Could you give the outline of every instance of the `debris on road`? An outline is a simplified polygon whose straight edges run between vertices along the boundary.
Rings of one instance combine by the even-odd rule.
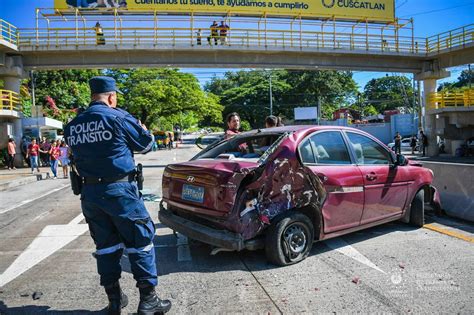
[[[353,277],[352,280],[353,283],[358,284],[360,283],[360,278],[356,276],[357,277]]]
[[[32,296],[33,300],[37,300],[41,298],[43,294],[42,292],[36,291],[35,291]]]

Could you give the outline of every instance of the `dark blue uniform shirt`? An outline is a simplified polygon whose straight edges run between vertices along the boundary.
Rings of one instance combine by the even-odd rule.
[[[141,127],[137,119],[124,110],[116,108],[112,108],[101,102],[92,102],[87,110],[83,112],[66,125],[64,135],[67,144],[71,147],[78,172],[82,177],[113,177],[124,176],[135,169],[135,163],[133,157],[133,151],[144,153],[150,150],[154,140],[152,135]]]

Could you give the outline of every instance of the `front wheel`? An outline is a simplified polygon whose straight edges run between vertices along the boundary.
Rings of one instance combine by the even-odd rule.
[[[410,213],[410,224],[419,227],[423,227],[424,223],[424,190],[422,189],[418,191],[413,200],[411,204]]]
[[[278,220],[272,223],[267,232],[266,237],[265,250],[267,258],[270,262],[276,265],[283,266],[294,264],[303,260],[308,256],[312,246],[314,238],[314,231],[313,224],[307,216],[301,213],[290,211]]]

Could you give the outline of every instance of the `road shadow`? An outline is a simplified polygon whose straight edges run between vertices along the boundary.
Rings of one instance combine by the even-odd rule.
[[[267,262],[264,250],[251,251],[245,250],[238,252],[220,252],[215,255],[210,255],[213,248],[210,245],[195,241],[189,241],[188,249],[183,245],[177,245],[177,239],[175,235],[171,234],[155,236],[154,242],[155,246],[155,253],[157,260],[157,269],[160,276],[169,274],[186,272],[191,273],[210,273],[240,270],[245,271],[249,271],[246,262],[252,262],[252,270],[258,271],[282,268]],[[340,237],[344,241],[340,244],[356,245],[355,244],[396,232],[408,232],[416,230],[418,228],[399,222],[394,222],[370,228]],[[314,244],[309,256],[316,256],[338,248],[332,243],[330,247],[322,241]],[[131,274],[130,263],[125,253],[122,259],[122,270]],[[186,260],[186,256],[180,255],[184,251],[189,251],[190,260]]]
[[[474,225],[472,222],[447,216],[448,215],[437,215],[434,213],[430,213],[429,215],[425,216],[425,222],[426,224],[433,223],[438,223],[443,225],[449,227],[467,232],[473,234],[474,234]]]
[[[74,310],[63,311],[59,310],[51,310],[49,306],[26,305],[19,307],[13,307],[9,308],[3,301],[0,301],[0,315],[19,315],[42,314],[46,314],[50,315],[59,314],[66,314],[71,315],[78,314],[107,314],[106,308],[99,311],[90,311],[82,309]]]

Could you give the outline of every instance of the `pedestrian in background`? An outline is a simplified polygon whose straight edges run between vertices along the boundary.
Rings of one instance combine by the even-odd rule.
[[[94,29],[96,33],[96,44],[99,45],[105,45],[105,39],[103,29],[100,23],[98,22],[97,22],[94,28]]]
[[[398,131],[397,131],[395,136],[394,139],[394,150],[396,154],[401,154],[401,137]]]
[[[9,170],[13,170],[16,169],[14,165],[14,161],[16,153],[16,144],[13,138],[10,138],[7,146],[8,162],[8,168]]]
[[[211,24],[210,29],[210,33],[211,33],[209,41],[209,44],[211,44],[211,39],[213,39],[215,45],[218,45],[219,31],[219,26],[216,21],[213,21],[213,24]]]
[[[96,246],[95,256],[101,285],[104,286],[109,302],[107,309],[108,314],[120,314],[122,308],[127,306],[128,298],[121,289],[119,282],[122,270],[121,259],[125,247],[130,263],[130,268],[138,287],[140,295],[138,314],[146,314],[165,313],[171,309],[170,300],[160,300],[155,291],[155,287],[158,283],[154,244],[155,226],[146,208],[136,180],[142,176],[135,171],[134,151],[144,153],[150,151],[154,141],[153,135],[134,117],[124,110],[117,108],[117,87],[113,77],[93,77],[89,82],[92,100],[88,109],[73,119],[64,129],[65,138],[73,153],[78,177],[83,186],[80,190],[82,210]],[[83,128],[89,124],[94,129]],[[81,141],[87,137],[88,141]]]
[[[422,146],[422,150],[419,151],[422,151],[422,156],[424,157],[426,152],[426,148],[428,145],[428,139],[426,135],[425,135],[423,131],[420,131],[420,142]]]
[[[53,174],[53,179],[57,179],[57,171],[60,155],[61,157],[61,152],[57,141],[53,141],[53,142],[49,151],[50,159],[50,167]]]
[[[27,152],[26,154],[26,158],[29,158],[31,167],[31,174],[35,173],[34,172],[35,167],[36,168],[38,173],[40,172],[38,158],[40,149],[38,143],[37,145],[36,140],[37,139],[33,138],[28,146]]]
[[[40,155],[41,165],[44,166],[50,166],[49,151],[51,147],[51,143],[45,138],[47,137],[42,137],[42,139],[39,145],[40,147]]]
[[[70,161],[70,150],[65,141],[63,140],[62,140],[59,148],[60,150],[60,154],[59,161],[61,164],[63,171],[63,176],[64,178],[68,178],[68,168]]]
[[[267,116],[265,120],[265,128],[269,128],[276,127],[278,123],[278,118],[276,116],[272,115],[268,116]]]
[[[412,135],[411,139],[410,137],[410,145],[412,153],[413,156],[416,147],[417,141],[417,139],[415,135]]]
[[[201,29],[198,29],[197,33],[196,31],[197,45],[201,45],[202,35]]]
[[[31,142],[28,137],[24,136],[23,135],[20,146],[21,152],[21,153],[25,162],[28,166],[29,167],[31,167],[31,162],[28,155],[28,148]]]
[[[241,122],[240,116],[237,112],[233,112],[229,114],[228,113],[226,120],[228,128],[225,133],[225,139],[228,139],[240,133],[240,120]]]
[[[224,22],[226,21],[221,21],[221,23],[219,27],[220,33],[220,35],[221,45],[225,45],[227,42],[227,35],[229,30],[229,26]]]

